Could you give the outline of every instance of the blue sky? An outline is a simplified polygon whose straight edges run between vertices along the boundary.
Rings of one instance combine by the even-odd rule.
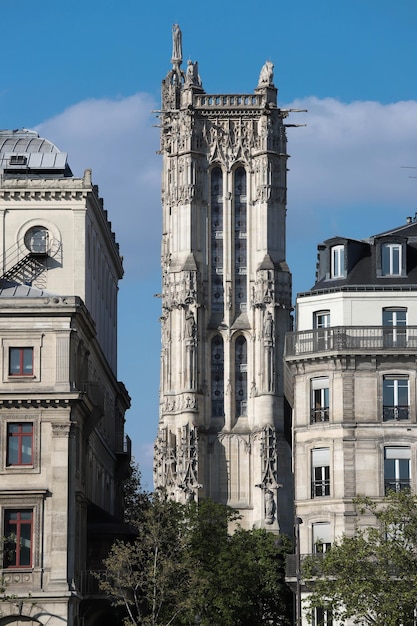
[[[417,166],[417,0],[304,0],[261,3],[245,0],[218,3],[126,0],[74,0],[64,3],[53,0],[0,0],[3,56],[0,91],[1,128],[35,128],[69,154],[69,161],[76,176],[91,166],[94,183],[98,184],[124,256],[126,273],[120,286],[119,378],[125,382],[133,399],[126,423],[146,487],[151,488],[152,448],[158,421],[159,356],[160,348],[159,323],[160,301],[152,296],[160,291],[160,160],[157,121],[152,111],[159,108],[161,81],[170,69],[172,23],[178,22],[182,30],[184,59],[198,60],[203,86],[208,93],[252,93],[261,67],[267,58],[275,63],[275,81],[281,107],[308,108],[308,113],[292,114],[290,122],[308,125],[288,130],[289,150],[287,256],[293,275],[294,293],[308,289],[314,282],[317,243],[334,235],[363,238],[401,224],[417,210],[417,172],[402,166]]]

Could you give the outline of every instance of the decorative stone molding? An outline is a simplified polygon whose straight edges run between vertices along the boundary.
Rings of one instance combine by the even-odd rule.
[[[68,423],[66,424],[59,424],[53,423],[51,424],[52,428],[52,436],[55,437],[69,437],[71,426],[72,425]]]

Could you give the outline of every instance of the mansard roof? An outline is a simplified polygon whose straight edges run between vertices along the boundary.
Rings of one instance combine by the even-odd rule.
[[[417,289],[417,214],[414,218],[408,217],[405,224],[372,236],[366,239],[359,240],[338,236],[326,240],[318,246],[318,257],[316,277],[316,282],[308,293],[360,290],[404,290]],[[397,266],[387,271],[384,267],[384,248],[394,245],[396,258],[394,262]],[[338,271],[335,271],[333,265],[335,251],[340,255]],[[335,250],[336,245],[340,250]]]
[[[0,130],[0,170],[7,175],[18,176],[26,173],[45,175],[72,176],[72,173],[67,161],[67,153],[61,151],[50,141],[44,138],[40,137],[36,131],[24,129],[17,130]]]

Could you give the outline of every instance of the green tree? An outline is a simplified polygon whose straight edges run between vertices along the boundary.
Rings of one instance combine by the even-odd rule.
[[[234,532],[228,533],[231,524],[236,524],[239,516],[235,510],[208,500],[202,500],[193,510],[190,517],[190,540],[189,557],[193,566],[193,611],[202,626],[249,626],[266,624],[283,625],[290,624],[292,601],[291,594],[284,581],[284,553],[289,550],[289,542],[262,529],[244,530],[238,526]]]
[[[359,498],[355,501],[359,515],[373,516],[365,520],[369,525],[358,524],[355,534],[351,537],[344,535],[324,555],[310,556],[302,562],[302,576],[310,584],[311,592],[308,602],[309,608],[320,606],[332,610],[333,616],[343,625],[349,619],[358,624],[396,626],[414,624],[413,616],[417,605],[417,498],[408,491],[398,493],[390,492],[382,502],[377,503],[368,498]]]
[[[126,613],[125,624],[131,626],[189,626],[198,623],[204,626],[251,626],[264,624],[282,626],[290,624],[291,595],[285,585],[283,567],[286,542],[263,530],[244,531],[238,525],[233,533],[227,532],[231,525],[237,525],[239,515],[234,509],[204,499],[198,503],[180,504],[166,498],[161,490],[150,496],[132,500],[132,511],[138,506],[136,518],[129,512],[131,522],[138,531],[133,542],[116,541],[104,563],[107,572],[99,584],[115,605],[123,607]]]
[[[129,626],[167,626],[174,623],[178,615],[186,609],[189,601],[189,574],[187,570],[188,565],[184,557],[187,539],[186,526],[186,507],[166,498],[163,492],[156,492],[153,497],[149,497],[144,501],[146,505],[137,519],[132,521],[136,528],[136,536],[133,542],[117,541],[112,547],[108,557],[104,560],[105,573],[100,582],[100,589],[107,593],[114,605],[123,607],[127,615],[124,623]]]

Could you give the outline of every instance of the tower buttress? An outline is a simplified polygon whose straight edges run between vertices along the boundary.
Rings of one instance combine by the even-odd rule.
[[[273,82],[273,64],[267,60],[261,71],[257,86],[252,94],[208,94],[204,91],[196,62],[188,61],[186,72],[182,70],[182,36],[178,26],[174,24],[172,67],[162,84],[161,130],[163,235],[162,240],[162,342],[159,429],[155,449],[155,484],[166,488],[177,499],[209,497],[239,508],[243,525],[288,530],[292,522],[292,480],[289,442],[285,441],[282,355],[285,332],[290,329],[291,297],[291,276],[286,261],[285,245],[287,148],[284,121],[289,112],[277,107],[277,90]]]

